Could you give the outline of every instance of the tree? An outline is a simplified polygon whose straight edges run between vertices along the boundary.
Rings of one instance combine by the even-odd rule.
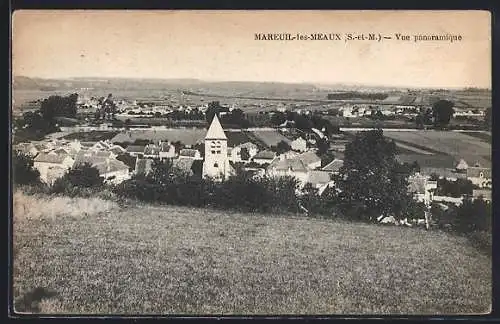
[[[32,184],[36,184],[40,182],[40,174],[38,170],[34,168],[34,158],[31,156],[15,150],[12,157],[12,162],[13,180],[15,184],[23,185]]]
[[[208,107],[205,114],[207,123],[210,124],[216,113],[219,117],[219,115],[221,108],[219,101],[213,101],[208,104]]]
[[[245,161],[248,161],[250,158],[250,154],[248,149],[246,148],[242,148],[241,151],[241,159]]]
[[[287,152],[291,150],[291,146],[286,142],[282,140],[283,141],[278,142],[276,146],[273,146],[270,148],[278,154],[281,154]]]
[[[278,126],[282,124],[286,121],[286,117],[284,113],[279,111],[273,113],[270,121],[272,125]]]
[[[326,139],[318,138],[316,142],[316,143],[318,150],[318,154],[320,155],[324,155],[330,149],[330,145]]]
[[[77,109],[77,104],[78,94],[75,93],[65,97],[59,96],[51,96],[46,99],[42,101],[40,109],[41,114],[44,119],[48,121],[53,122],[55,117],[68,117],[72,118],[76,117]]]
[[[408,191],[408,172],[396,161],[396,146],[394,142],[386,139],[381,129],[370,131],[357,133],[352,141],[346,145],[344,163],[336,180],[337,185],[341,192],[342,200],[349,206],[359,206],[364,213],[363,217],[370,219],[381,214],[386,216],[391,215],[400,220],[407,214],[405,210],[411,202],[412,198]]]
[[[439,100],[433,104],[432,110],[432,114],[434,118],[434,122],[435,126],[442,128],[448,125],[454,112],[453,105],[454,107],[454,103],[448,100]]]
[[[63,181],[67,181],[71,185],[76,187],[89,188],[97,187],[103,184],[103,178],[99,175],[99,170],[94,167],[89,163],[85,163],[81,164],[78,164],[70,169],[63,177]]]

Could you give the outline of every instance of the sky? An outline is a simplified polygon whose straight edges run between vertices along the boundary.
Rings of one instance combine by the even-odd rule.
[[[472,87],[491,88],[491,17],[489,11],[177,11],[29,10],[15,11],[12,20],[12,75],[47,78],[93,77],[129,77],[173,79],[182,78],[229,81],[264,81],[332,84],[336,83],[420,87]],[[374,33],[394,37],[390,41],[326,41],[322,40],[266,41],[255,40],[255,33],[289,33],[294,35],[315,33],[362,34]],[[412,37],[416,35],[461,35],[462,41],[437,41],[415,42]],[[410,41],[399,41],[394,39],[396,33],[410,35]]]

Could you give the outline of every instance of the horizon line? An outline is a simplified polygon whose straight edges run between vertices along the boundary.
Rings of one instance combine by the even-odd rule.
[[[395,85],[381,84],[363,83],[341,82],[313,81],[288,81],[266,80],[259,81],[253,80],[240,80],[218,79],[206,79],[183,77],[148,77],[126,76],[78,76],[56,77],[44,77],[36,76],[16,75],[12,74],[12,80],[17,77],[22,77],[31,79],[54,80],[94,79],[121,79],[144,80],[172,81],[175,80],[191,80],[206,83],[227,83],[231,82],[246,83],[264,83],[308,85],[318,86],[339,86],[362,87],[367,87],[374,88],[378,87],[385,88],[410,89],[426,89],[430,90],[441,89],[447,90],[470,89],[487,90],[491,91],[491,87],[471,86],[436,86],[414,85]]]

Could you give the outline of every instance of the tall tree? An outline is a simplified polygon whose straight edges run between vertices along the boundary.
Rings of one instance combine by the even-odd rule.
[[[405,209],[411,202],[412,198],[408,191],[407,168],[402,168],[396,159],[396,146],[394,142],[386,139],[381,129],[357,133],[352,141],[346,145],[344,163],[336,180],[338,188],[341,192],[342,199],[349,205],[360,205],[368,219],[381,214],[386,215],[391,215],[397,218],[403,218],[405,214]]]
[[[211,122],[215,115],[215,114],[219,115],[221,109],[220,102],[218,101],[213,101],[208,104],[208,107],[205,114],[207,123],[210,125]]]
[[[446,100],[439,100],[433,104],[432,111],[435,126],[442,128],[448,125],[454,112],[454,104],[452,101]]]

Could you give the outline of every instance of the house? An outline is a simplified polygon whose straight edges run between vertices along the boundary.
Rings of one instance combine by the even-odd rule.
[[[466,172],[466,171],[468,168],[469,167],[467,163],[464,159],[461,159],[456,166],[455,169],[458,172]]]
[[[99,163],[104,161],[111,156],[108,155],[106,156],[96,154],[99,153],[94,151],[88,150],[82,150],[75,156],[74,161],[74,165],[83,164],[87,163],[92,165],[96,163]]]
[[[276,153],[268,150],[264,150],[257,153],[251,160],[256,163],[261,165],[264,164],[270,164],[276,157]]]
[[[199,150],[187,148],[183,148],[185,149],[181,149],[179,153],[179,158],[187,158],[199,160],[202,160],[201,154],[199,151]]]
[[[160,151],[159,152],[159,158],[162,160],[168,158],[172,158],[176,156],[175,147],[175,146],[170,143],[160,141],[159,144]]]
[[[455,181],[458,179],[466,179],[466,174],[457,172],[453,169],[447,168],[425,167],[421,167],[420,170],[420,174],[424,175],[428,177],[435,175],[436,175],[441,179],[446,179],[450,181]]]
[[[142,156],[140,157],[144,156],[145,146],[143,145],[128,145],[126,149],[128,153],[132,156],[136,156],[137,157]]]
[[[39,150],[33,143],[21,143],[15,146],[15,148],[16,150],[34,157],[38,154]]]
[[[301,187],[307,183],[308,175],[308,168],[300,159],[296,158],[288,158],[284,155],[280,155],[277,159],[276,157],[267,168],[266,171],[267,174],[274,177],[291,176],[296,178],[299,182]]]
[[[424,202],[426,205],[430,204],[433,200],[434,196],[434,192],[437,188],[437,181],[432,181],[428,179],[428,177],[419,173],[414,174],[408,177],[408,192],[413,193],[415,198],[420,202]]]
[[[308,169],[313,170],[321,167],[321,158],[317,155],[315,151],[310,150],[303,153],[297,156],[297,158],[301,160]]]
[[[303,152],[307,150],[307,141],[301,137],[298,137],[298,138],[291,142],[290,145],[292,150],[296,151]]]
[[[307,174],[307,178],[306,183],[312,184],[313,188],[319,189],[330,183],[333,184],[330,173],[325,171],[317,170],[310,170]]]
[[[153,161],[154,160],[150,159],[137,158],[134,172],[137,175],[148,175],[152,170]]]
[[[340,170],[344,163],[344,161],[340,159],[335,159],[329,163],[322,168],[321,170],[329,172],[331,174],[337,174],[341,171]]]
[[[472,183],[480,188],[491,188],[492,184],[491,172],[491,168],[477,167],[469,167],[466,173],[467,179],[471,181]]]
[[[205,157],[202,169],[202,176],[206,178],[211,178],[217,181],[229,178],[229,176],[236,172],[229,162],[227,144],[227,138],[216,113],[213,118],[204,140],[205,150]]]
[[[96,143],[92,146],[92,149],[97,150],[108,150],[112,145],[109,143],[104,141],[100,141]]]
[[[74,163],[74,159],[67,154],[59,154],[52,152],[46,153],[42,152],[37,155],[34,160],[34,167],[39,171],[41,180],[46,183],[51,184],[57,179],[61,177],[72,167]]]
[[[252,157],[254,157],[258,152],[258,148],[256,144],[249,142],[245,142],[247,143],[240,144],[234,147],[228,151],[229,158],[231,162],[233,162],[250,161]],[[248,159],[243,159],[242,154],[242,150],[246,150],[248,154]]]
[[[130,178],[129,168],[126,164],[121,161],[117,160],[113,158],[108,158],[104,161],[91,165],[95,168],[99,170],[99,175],[104,178],[105,183],[110,183],[117,184],[122,182]]]

